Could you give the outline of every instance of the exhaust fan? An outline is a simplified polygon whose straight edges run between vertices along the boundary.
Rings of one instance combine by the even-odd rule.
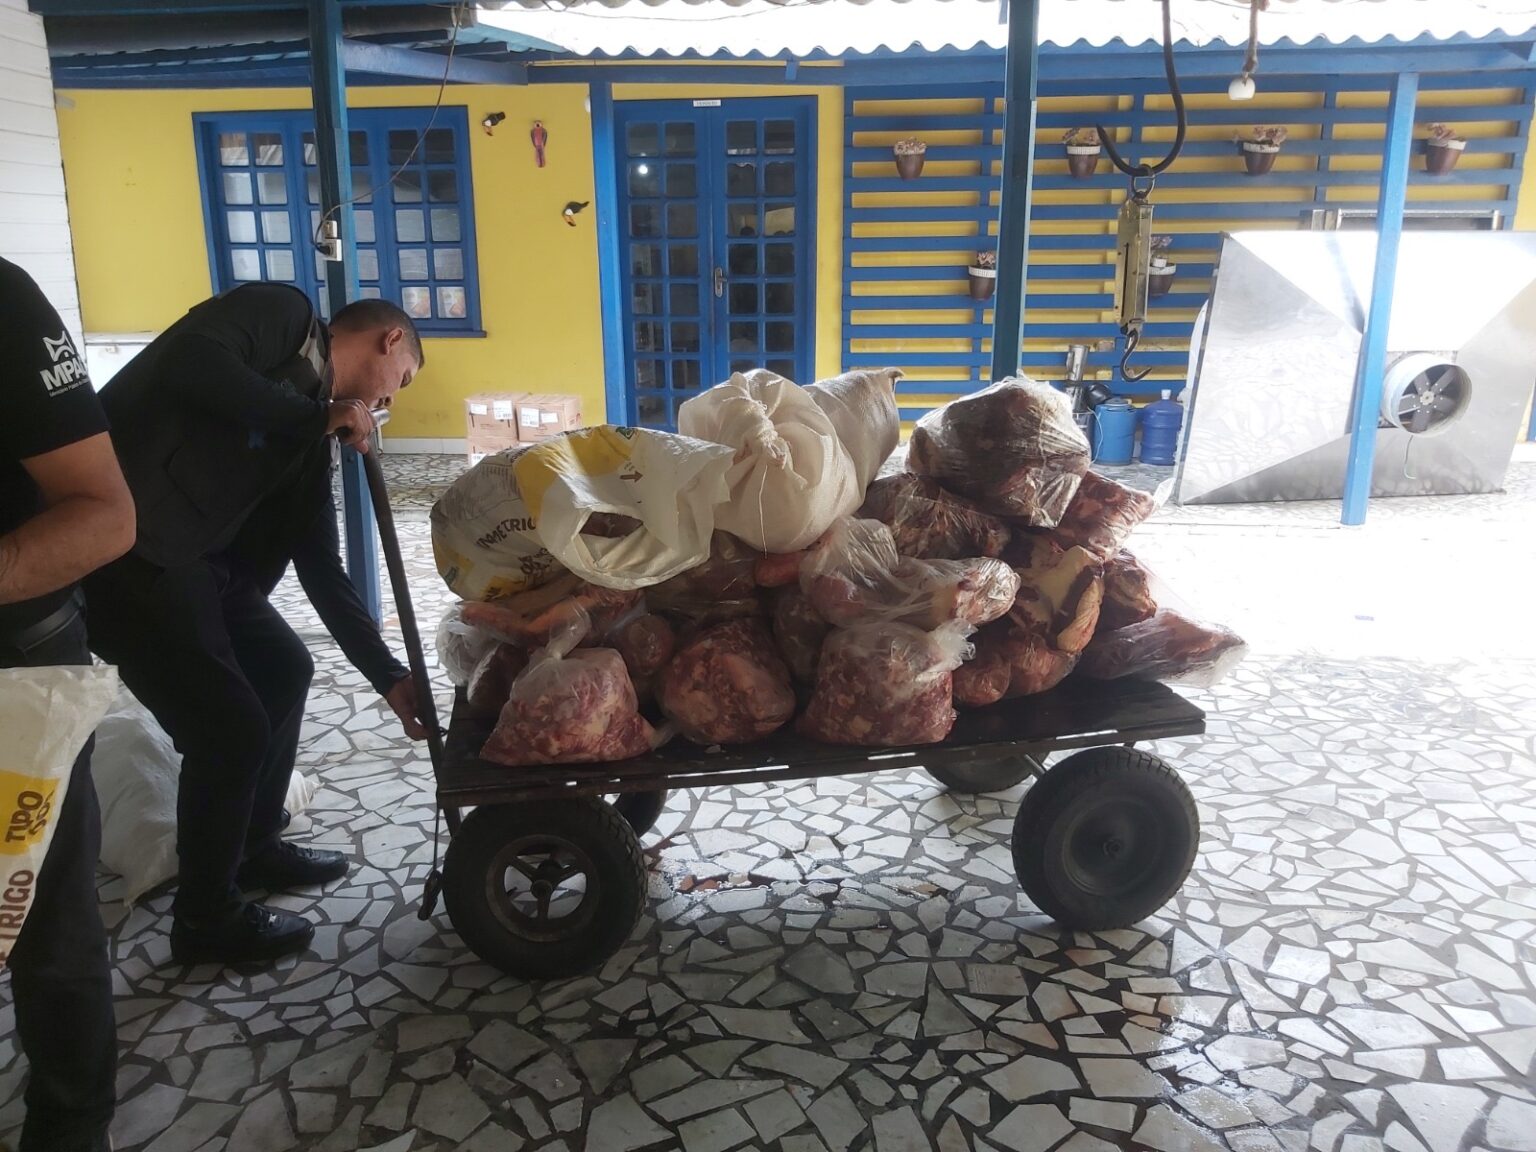
[[[1249,232],[1224,236],[1214,293],[1195,329],[1184,446],[1173,499],[1183,504],[1339,498],[1343,493],[1357,366],[1374,265],[1376,235],[1368,232]],[[1536,374],[1536,234],[1409,231],[1402,235],[1371,489],[1376,496],[1475,493],[1501,488]]]

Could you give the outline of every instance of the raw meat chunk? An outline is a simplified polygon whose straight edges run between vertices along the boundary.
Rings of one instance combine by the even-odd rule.
[[[763,588],[777,588],[794,584],[798,581],[801,564],[806,554],[805,550],[790,553],[762,555],[757,559],[754,572],[757,585]]]
[[[822,646],[831,629],[799,587],[780,588],[773,596],[772,630],[779,649],[796,681],[814,682]]]
[[[650,613],[635,616],[622,622],[608,633],[607,642],[619,652],[638,694],[647,695],[656,676],[672,657],[676,647],[676,637],[671,624],[663,617]]]
[[[979,626],[1008,612],[1018,588],[1018,577],[1005,563],[994,559],[924,560],[899,557],[890,529],[877,521],[848,519],[835,524],[817,549],[810,553],[801,567],[801,586],[822,617],[839,628],[875,621],[898,621],[928,631],[950,621]]]
[[[1152,618],[1097,637],[1084,653],[1080,669],[1083,675],[1096,679],[1131,677],[1153,680],[1169,680],[1202,685],[1212,684],[1240,660],[1247,649],[1240,637],[1225,627],[1200,624],[1170,609],[1160,609]]]
[[[1157,612],[1157,605],[1151,591],[1149,574],[1129,552],[1121,551],[1105,565],[1104,580],[1104,598],[1098,626],[1098,633],[1111,632],[1151,618]]]
[[[498,643],[477,665],[466,686],[466,702],[475,714],[483,716],[498,715],[509,700],[513,683],[529,662],[528,653],[512,644]]]
[[[682,646],[660,675],[657,695],[663,711],[688,740],[704,745],[745,743],[768,735],[793,718],[796,703],[788,669],[776,650],[768,627],[761,619],[740,619],[710,627]]]
[[[880,521],[891,528],[897,551],[903,556],[926,559],[953,559],[1002,556],[1010,537],[1010,528],[998,518],[980,511],[973,503],[946,492],[935,479],[910,473],[903,473],[877,480],[869,489],[857,516]]]
[[[801,734],[829,743],[889,747],[937,743],[946,738],[956,718],[952,697],[952,674],[970,652],[963,627],[949,626],[930,632],[899,623],[886,622],[835,630],[824,644],[811,703],[796,727]]]
[[[467,684],[480,660],[500,642],[488,633],[465,622],[463,616],[464,602],[455,600],[445,612],[437,630],[436,645],[440,665],[454,686],[463,686]]]
[[[1081,546],[1102,561],[1107,561],[1118,553],[1131,532],[1157,510],[1158,502],[1153,496],[1129,488],[1089,470],[1084,475],[1075,496],[1052,534],[1056,542],[1063,547]]]
[[[667,615],[693,626],[707,625],[741,617],[762,615],[762,607],[756,576],[757,564],[762,555],[728,532],[716,531],[712,539],[710,558],[701,565],[647,590],[646,601],[651,611]]]
[[[1040,563],[1032,568],[1018,570],[1022,582],[1014,606],[1006,619],[983,629],[975,638],[976,657],[955,673],[954,693],[957,704],[977,708],[1001,699],[1032,695],[1055,687],[1073,671],[1092,635],[1102,601],[1102,581],[1096,560],[1085,550],[1076,547],[1061,553],[1039,548]]]
[[[527,668],[517,677],[496,726],[480,753],[483,759],[511,766],[554,763],[589,763],[630,759],[654,748],[657,734],[638,712],[638,700],[621,655],[611,648],[573,649],[587,634],[591,623],[582,615],[532,656]]]
[[[615,590],[587,583],[569,572],[563,572],[550,582],[538,588],[491,602],[465,601],[462,611],[464,621],[502,640],[531,648],[546,644],[558,631],[574,622],[578,616],[585,617],[594,636],[599,635],[638,603],[643,593],[639,590]]]
[[[1048,385],[1022,377],[1005,379],[977,393],[957,399],[923,417],[914,430],[909,444],[908,468],[915,473],[933,477],[948,490],[975,501],[982,510],[1036,527],[1055,527],[1069,505],[1090,462],[1089,444],[1074,419],[1067,396]]]

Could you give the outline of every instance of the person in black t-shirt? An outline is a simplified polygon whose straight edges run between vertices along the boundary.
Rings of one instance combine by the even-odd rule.
[[[134,508],[108,436],[106,418],[65,325],[29,276],[20,267],[0,258],[0,668],[90,664],[76,581],[124,553],[134,541]],[[36,889],[36,899],[10,956],[17,1036],[32,1068],[20,1152],[97,1152],[106,1148],[115,1095],[116,1042],[106,935],[98,911],[95,876],[101,830],[87,742],[76,761]]]
[[[399,307],[376,299],[352,303],[325,325],[306,296],[290,286],[253,282],[201,304],[156,339],[110,381],[101,394],[122,468],[139,510],[135,550],[86,580],[90,641],[172,737],[181,756],[177,839],[179,874],[171,938],[172,956],[180,963],[263,961],[307,948],[315,929],[302,917],[245,900],[244,893],[320,885],[346,875],[344,854],[301,847],[282,840],[283,811],[314,667],[308,648],[268,600],[290,563],[331,636],[401,720],[408,735],[422,739],[412,679],[391,652],[342,567],[330,475],[338,437],[366,450],[374,425],[370,410],[390,404],[424,359],[413,323]]]

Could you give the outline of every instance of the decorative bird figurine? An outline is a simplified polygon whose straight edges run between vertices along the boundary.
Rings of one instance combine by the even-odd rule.
[[[590,202],[585,202],[569,201],[562,210],[562,215],[567,225],[572,227],[576,227],[575,215],[583,210],[588,206]]]
[[[506,119],[506,113],[498,111],[489,113],[482,119],[481,125],[486,134],[489,136],[493,135],[494,128]]]
[[[537,167],[544,168],[546,163],[545,152],[549,134],[540,121],[535,121],[530,133],[530,137],[535,153]]]

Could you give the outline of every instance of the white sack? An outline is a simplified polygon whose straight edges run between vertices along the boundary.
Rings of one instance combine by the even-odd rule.
[[[681,405],[678,414],[679,428],[684,434],[735,448],[735,460],[726,476],[730,503],[716,511],[716,525],[766,553],[786,553],[805,548],[818,539],[834,520],[855,510],[864,499],[858,471],[834,424],[806,390],[765,369],[737,375]]]
[[[0,968],[4,968],[36,896],[36,883],[54,833],[57,816],[67,796],[73,763],[118,691],[116,669],[82,666],[0,669],[0,732],[5,737],[0,748],[0,878],[5,881],[4,909],[0,913]]]
[[[811,384],[806,390],[832,423],[855,466],[859,490],[866,491],[897,446],[900,438],[900,418],[894,394],[895,383],[904,375],[899,369],[888,368],[875,371],[857,370]]]

